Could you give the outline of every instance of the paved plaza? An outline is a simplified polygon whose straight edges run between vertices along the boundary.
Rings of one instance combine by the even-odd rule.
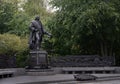
[[[19,76],[10,78],[6,78],[0,79],[0,84],[120,84],[120,74],[92,74],[98,77],[98,79],[94,81],[75,81],[74,76],[73,78],[73,74],[55,74],[57,75],[42,76]]]

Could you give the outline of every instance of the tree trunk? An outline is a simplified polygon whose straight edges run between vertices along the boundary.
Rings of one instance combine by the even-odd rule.
[[[107,56],[108,56],[108,47],[106,42],[104,42],[104,55]]]
[[[112,50],[112,46],[111,48],[108,47],[108,43],[104,42],[100,42],[100,46],[101,50],[100,48],[101,52],[101,56],[107,56],[111,55],[112,51],[111,53]]]
[[[113,45],[112,44],[110,45],[109,56],[113,56]]]
[[[100,42],[100,45],[101,55],[104,56],[104,47],[102,42]]]

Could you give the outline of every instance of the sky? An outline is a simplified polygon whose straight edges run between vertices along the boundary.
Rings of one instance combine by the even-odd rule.
[[[44,3],[47,11],[52,12],[56,11],[56,9],[51,7],[53,6],[49,4],[50,0],[44,0]],[[20,1],[22,2],[17,5],[21,6],[21,4],[23,4],[28,0],[22,0]],[[23,10],[22,6],[21,8],[20,6],[19,10]]]

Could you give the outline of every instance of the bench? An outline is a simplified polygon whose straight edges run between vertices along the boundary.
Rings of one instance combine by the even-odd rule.
[[[11,77],[14,75],[14,72],[12,71],[0,70],[0,78],[4,78]]]
[[[66,68],[62,68],[62,72],[65,74],[96,74],[94,73],[99,74],[110,74],[115,73],[115,69],[117,68],[114,67],[70,67]]]

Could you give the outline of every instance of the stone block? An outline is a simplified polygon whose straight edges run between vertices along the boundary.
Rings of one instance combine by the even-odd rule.
[[[38,69],[43,68],[48,68],[48,63],[47,52],[45,51],[30,51],[30,53],[29,64],[30,68],[34,68]]]
[[[96,76],[92,75],[87,75],[83,74],[85,75],[81,74],[76,74],[78,75],[74,75],[75,80],[80,81],[92,80],[96,80],[98,78]]]

